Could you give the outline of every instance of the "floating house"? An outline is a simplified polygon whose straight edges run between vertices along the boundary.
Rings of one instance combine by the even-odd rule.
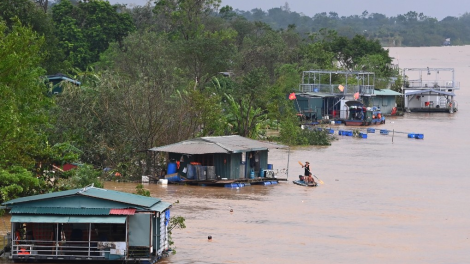
[[[64,83],[70,83],[77,86],[80,86],[81,84],[80,82],[60,73],[58,73],[54,75],[47,75],[46,77],[47,81],[45,82],[51,85],[50,95],[55,95],[60,94],[63,92],[64,88]]]
[[[166,254],[168,249],[168,227],[171,204],[161,201],[160,199],[88,186],[84,188],[25,197],[11,200],[2,204],[11,213],[11,259],[15,261],[55,260],[60,261],[78,260],[83,261],[112,261],[139,263],[153,263]]]
[[[285,146],[271,143],[263,142],[236,135],[229,136],[209,137],[204,137],[192,139],[165,146],[155,147],[149,150],[153,152],[167,152],[169,161],[167,175],[176,175],[168,178],[169,182],[178,182],[182,181],[188,184],[207,184],[220,185],[232,182],[259,182],[268,181],[275,177],[273,165],[268,163],[268,155],[269,149],[288,148]]]
[[[371,100],[375,95],[375,75],[373,72],[353,71],[337,71],[315,70],[304,71],[302,75],[302,80],[298,90],[295,94],[296,101],[295,106],[299,114],[307,121],[315,121],[323,119],[344,119],[348,117],[349,108],[345,103],[349,101],[356,100],[362,104],[369,105]]]
[[[446,112],[453,113],[458,110],[458,104],[455,98],[455,91],[460,89],[459,82],[455,82],[455,73],[453,68],[431,68],[407,68],[403,69],[403,79],[404,103],[405,111],[410,112]]]
[[[402,96],[402,94],[398,92],[388,89],[380,89],[380,90],[376,89],[374,92],[375,96],[371,98],[371,106],[381,110],[382,113],[386,113],[389,114],[396,110],[397,103],[396,100],[397,96]]]

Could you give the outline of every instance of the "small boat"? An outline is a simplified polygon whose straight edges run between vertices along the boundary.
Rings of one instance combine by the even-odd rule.
[[[307,187],[316,187],[317,185],[317,183],[307,183],[303,181],[299,180],[294,180],[293,183],[299,185]]]
[[[299,175],[299,180],[294,180],[293,183],[299,185],[307,187],[314,187],[318,185],[315,181],[315,183],[308,183],[303,180],[305,176]]]

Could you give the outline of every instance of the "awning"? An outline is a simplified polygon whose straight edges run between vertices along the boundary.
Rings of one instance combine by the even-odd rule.
[[[439,91],[440,90],[430,89],[426,89],[424,90],[414,91],[410,92],[410,91],[405,92],[405,95],[408,96],[415,95],[426,94],[430,94],[434,95],[435,94],[444,95],[455,96],[455,93],[451,92]]]
[[[120,224],[124,224],[126,220],[126,216],[105,216],[101,217],[97,216],[47,216],[42,215],[40,216],[34,215],[36,216],[30,215],[12,215],[10,222],[19,223],[107,223]]]
[[[346,104],[346,105],[350,107],[353,106],[360,106],[362,107],[363,105],[364,104],[358,101],[348,101],[344,103]]]

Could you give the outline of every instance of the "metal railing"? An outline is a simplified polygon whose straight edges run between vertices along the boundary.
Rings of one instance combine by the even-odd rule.
[[[345,85],[343,91],[339,90],[339,85],[333,84],[300,84],[299,88],[300,92],[307,93],[307,92],[316,93],[342,94],[353,94],[358,92],[362,95],[374,95],[374,85]]]
[[[405,82],[405,88],[414,88],[429,89],[444,90],[449,89],[453,89],[457,90],[460,89],[460,82],[442,80],[440,81],[430,81],[414,80],[410,80]]]

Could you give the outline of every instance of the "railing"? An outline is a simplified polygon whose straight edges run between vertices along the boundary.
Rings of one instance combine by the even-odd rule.
[[[83,258],[90,259],[109,259],[110,250],[117,250],[112,248],[112,244],[121,243],[126,243],[124,242],[111,242],[89,241],[62,241],[40,240],[13,240],[13,244],[11,248],[11,253],[15,258],[34,259],[79,259]],[[124,259],[126,255],[126,252],[118,252],[121,258]]]
[[[428,81],[414,80],[410,80],[405,82],[405,88],[418,88],[442,90],[449,89],[453,89],[457,90],[460,89],[460,84],[459,82],[447,81],[444,80],[440,81]]]
[[[343,85],[343,91],[340,90],[339,85],[335,84],[300,84],[299,88],[300,92],[324,93],[337,94],[353,94],[358,92],[362,95],[374,95],[374,85]]]

